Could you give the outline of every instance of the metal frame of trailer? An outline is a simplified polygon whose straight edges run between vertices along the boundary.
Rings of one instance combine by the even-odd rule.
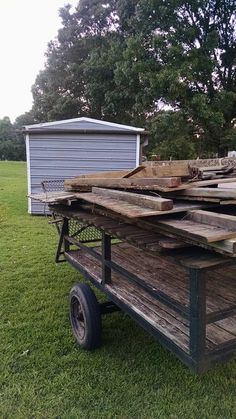
[[[171,251],[162,254],[149,256],[147,251],[140,253],[140,249],[133,244],[128,244],[125,240],[119,241],[113,238],[119,238],[119,224],[111,231],[106,220],[103,226],[98,226],[93,220],[88,223],[89,214],[85,212],[86,217],[80,217],[78,210],[69,207],[62,209],[57,204],[50,207],[59,232],[59,240],[56,255],[56,263],[66,261],[70,264],[95,286],[107,296],[108,302],[99,305],[101,314],[108,314],[120,309],[125,312],[164,346],[171,351],[182,361],[198,373],[204,372],[214,364],[234,358],[236,354],[236,332],[232,328],[232,323],[236,325],[236,291],[234,277],[235,260],[231,259],[197,248]],[[154,257],[159,266],[163,262],[167,266],[171,265],[168,283],[169,291],[174,283],[175,272],[179,269],[183,269],[186,280],[181,291],[182,282],[180,277],[178,288],[180,294],[175,296],[158,285],[158,277],[153,284],[149,274],[145,275],[145,266],[154,264]],[[218,308],[214,304],[214,298],[208,297],[207,283],[214,280],[208,278],[209,274],[215,276],[214,272],[222,276],[222,283],[227,293],[227,298],[220,297],[221,289],[217,294],[219,302]],[[224,273],[227,268],[232,278],[224,282]],[[163,277],[164,271],[160,266],[159,279],[165,284]],[[126,260],[125,265],[120,262],[125,253]],[[126,268],[130,258],[132,269]],[[187,292],[188,296],[183,298],[182,294]],[[96,246],[90,244],[96,241]],[[141,274],[136,273],[137,268]],[[174,320],[166,322],[169,318]]]

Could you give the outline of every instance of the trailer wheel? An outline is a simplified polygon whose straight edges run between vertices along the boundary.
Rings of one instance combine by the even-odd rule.
[[[99,347],[101,343],[101,319],[100,308],[96,297],[90,286],[84,283],[76,283],[72,288],[70,292],[69,302],[70,304],[70,319],[73,333],[76,339],[78,344],[83,348],[87,350],[91,350],[95,349]]]

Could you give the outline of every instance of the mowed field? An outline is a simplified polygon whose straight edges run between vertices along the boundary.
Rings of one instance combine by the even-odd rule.
[[[48,225],[46,217],[33,217],[27,214],[26,183],[26,164],[19,162],[0,162],[0,357],[0,418],[90,418],[170,418],[175,419],[236,418],[236,361],[214,368],[203,376],[197,376],[193,373],[137,325],[127,316],[121,313],[116,313],[103,318],[103,346],[98,350],[88,353],[77,347],[71,332],[68,316],[68,295],[71,285],[83,278],[68,264],[54,264],[57,236],[53,226]]]

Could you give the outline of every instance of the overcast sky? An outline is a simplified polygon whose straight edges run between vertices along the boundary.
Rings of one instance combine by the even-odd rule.
[[[58,13],[59,8],[68,3],[76,5],[79,0],[0,0],[0,117],[9,116],[12,122],[21,114],[31,109],[32,103],[31,87],[34,82],[39,70],[43,68],[45,60],[44,54],[47,48],[47,43],[56,36],[61,23]]]

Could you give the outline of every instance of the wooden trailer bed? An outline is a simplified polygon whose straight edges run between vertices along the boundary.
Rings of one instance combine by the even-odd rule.
[[[137,232],[137,226],[129,226],[122,224],[118,224],[104,216],[57,205],[52,205],[51,210],[59,219],[62,224],[60,230],[60,237],[56,257],[58,263],[62,257],[79,271],[97,287],[105,293],[110,301],[127,313],[145,329],[157,338],[163,345],[172,351],[185,363],[199,373],[204,371],[216,362],[221,362],[236,356],[236,262],[234,258],[230,258],[195,247],[181,249],[181,245],[172,250],[166,250],[159,236],[141,229]],[[99,245],[91,246],[91,239],[88,235],[86,240],[86,231],[92,231],[94,240],[99,241]],[[155,244],[159,251],[152,252],[146,246],[151,243]],[[119,242],[111,240],[115,237],[121,239]],[[148,236],[152,239],[147,244]]]
[[[189,288],[187,272],[186,268],[180,266],[168,256],[153,257],[126,243],[121,243],[112,245],[112,260],[144,281],[146,285],[154,289],[167,294],[178,304],[182,305],[189,310]],[[114,272],[112,275],[112,280],[110,284],[105,286],[108,291],[123,302],[138,314],[145,318],[155,329],[174,342],[183,350],[189,354],[189,322],[182,316],[153,297],[146,291],[141,288],[136,284],[131,283],[118,273]],[[236,314],[236,309],[234,303],[236,300],[236,287],[235,276],[231,273],[235,273],[235,269],[228,269],[229,276],[227,281],[222,283],[222,267],[206,273],[206,278],[207,282],[206,303],[206,312],[209,317],[214,313],[224,310],[231,310],[233,306]],[[236,339],[236,315],[229,318],[207,325],[206,338],[206,347],[207,351],[215,350],[228,341]],[[66,259],[72,264],[77,264],[89,274],[98,285],[102,283],[102,267],[98,260],[83,250],[75,250],[66,253]],[[141,260],[141,265],[137,264],[137,260]],[[97,253],[101,253],[101,248],[99,248]]]

